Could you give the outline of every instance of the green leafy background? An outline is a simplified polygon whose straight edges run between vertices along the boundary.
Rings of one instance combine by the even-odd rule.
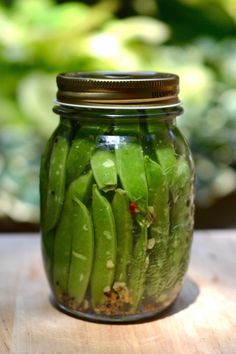
[[[40,155],[46,140],[56,125],[58,120],[51,110],[56,90],[55,77],[58,72],[78,70],[151,70],[175,72],[181,77],[181,98],[184,103],[185,113],[178,121],[190,142],[194,155],[197,173],[197,192],[196,201],[198,206],[209,206],[217,200],[235,191],[236,187],[236,38],[236,0],[144,0],[122,1],[115,0],[70,2],[47,0],[16,0],[0,2],[0,189],[0,219],[9,217],[13,220],[37,223],[39,218],[38,172]]]

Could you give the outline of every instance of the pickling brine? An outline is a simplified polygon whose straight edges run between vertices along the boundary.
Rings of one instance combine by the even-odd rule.
[[[175,119],[182,111],[175,92],[176,103],[170,103],[170,85],[177,85],[177,77],[173,75],[150,73],[71,73],[58,76],[58,102],[53,110],[61,117],[58,126],[50,138],[41,159],[40,183],[42,246],[45,268],[49,282],[57,304],[64,311],[84,318],[102,321],[130,321],[155,316],[173,303],[182,287],[184,276],[187,270],[193,230],[193,165],[190,151],[176,124]],[[89,95],[99,89],[114,95],[106,99]],[[173,82],[169,82],[167,102],[163,103],[165,84],[157,84],[170,77]],[[156,90],[147,103],[145,94],[146,86]],[[143,86],[143,97],[138,97],[142,102],[134,104],[132,96],[136,97]],[[124,87],[130,101],[125,103]]]

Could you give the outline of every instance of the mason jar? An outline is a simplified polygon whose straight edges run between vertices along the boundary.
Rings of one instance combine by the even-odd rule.
[[[150,72],[74,72],[57,75],[58,90],[56,103],[53,110],[59,117],[59,123],[49,140],[42,156],[40,178],[42,246],[45,270],[57,306],[65,312],[82,318],[104,322],[118,322],[133,321],[154,317],[172,304],[180,291],[188,265],[193,229],[193,165],[190,150],[183,136],[176,125],[176,117],[182,113],[181,103],[178,98],[179,86],[179,77],[173,74]]]

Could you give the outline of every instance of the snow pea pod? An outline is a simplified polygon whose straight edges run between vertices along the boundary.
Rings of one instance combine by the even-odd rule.
[[[185,170],[187,171],[186,180],[187,181],[185,186],[188,188],[189,195],[189,199],[186,204],[187,205],[189,206],[188,215],[190,221],[189,224],[189,231],[188,243],[189,247],[191,246],[192,238],[193,221],[194,217],[194,204],[193,200],[194,196],[194,162],[192,156],[191,151],[188,144],[186,140],[178,128],[175,126],[173,130],[173,133],[176,138],[175,139],[175,147],[177,154],[181,155],[183,160],[185,158],[184,166],[183,164]]]
[[[89,162],[92,154],[95,149],[96,145],[96,135],[101,132],[102,128],[98,126],[88,125],[83,125],[78,131],[73,139],[71,147],[68,156],[66,167],[66,183],[69,184],[75,179],[82,174]]]
[[[52,277],[53,261],[54,245],[55,229],[53,229],[46,232],[42,230],[41,246],[43,258],[43,261],[47,277],[50,286],[52,286]]]
[[[149,265],[146,276],[147,296],[152,296],[157,298],[160,292],[162,282],[165,277],[165,269],[164,265],[167,257],[167,248],[169,233],[169,227],[170,223],[169,216],[169,190],[167,186],[166,178],[160,165],[145,155],[145,166],[148,184],[149,196],[149,206],[153,207],[154,213],[154,219],[149,229],[149,238],[148,242],[149,256]]]
[[[56,129],[53,133],[49,139],[47,143],[44,151],[41,157],[40,166],[40,207],[41,225],[43,228],[43,216],[45,211],[46,205],[47,196],[48,188],[48,172],[50,163],[50,159],[53,146],[57,134],[58,128],[56,128]]]
[[[85,205],[81,201],[75,197],[73,197],[73,210],[71,211],[73,215],[72,220],[72,239],[71,254],[69,271],[68,286],[68,294],[70,298],[72,298],[76,305],[79,306],[83,300],[87,289],[91,273],[93,261],[94,238],[93,231],[93,227],[91,217],[89,212]]]
[[[166,288],[173,286],[175,282],[183,280],[177,278],[181,267],[181,262],[185,261],[182,259],[184,255],[188,257],[190,242],[192,235],[193,222],[191,205],[192,203],[189,199],[192,192],[192,175],[190,167],[184,156],[182,156],[178,161],[178,166],[174,186],[171,191],[174,202],[171,209],[171,221],[170,240],[168,250],[169,267]]]
[[[118,146],[115,151],[116,159],[116,163],[118,172],[122,185],[128,196],[131,201],[137,203],[138,210],[146,213],[148,205],[148,191],[146,177],[145,173],[143,151],[141,145],[137,142],[132,141],[123,143]]]
[[[114,218],[111,206],[107,199],[100,193],[96,185],[93,186],[92,208],[95,237],[95,251],[93,268],[91,278],[91,297],[92,305],[96,312],[96,307],[105,303],[106,298],[104,293],[109,292],[111,289],[114,278],[116,262],[117,244]]]
[[[93,180],[94,182],[93,174],[91,170],[90,169],[87,173],[80,176],[70,184],[69,189],[74,194],[72,195],[85,203],[87,202],[90,197],[91,192],[92,188]]]
[[[127,195],[125,191],[121,189],[116,189],[114,197],[112,201],[112,208],[115,219],[116,230],[117,238],[117,257],[118,261],[116,266],[115,277],[115,282],[122,282],[127,283],[127,277],[128,265],[130,264],[132,257],[133,236],[132,233],[132,219],[129,208],[129,201]]]
[[[95,180],[99,189],[105,191],[113,190],[116,188],[117,184],[117,172],[116,168],[115,159],[113,152],[106,150],[97,150],[92,156],[91,161],[91,165]]]
[[[78,248],[78,244],[84,251],[84,247],[87,247],[87,254],[83,254],[86,258],[88,270],[88,273],[84,274],[84,278],[82,283],[85,289],[85,285],[91,265],[90,265],[92,254],[91,256],[93,245],[93,235],[91,226],[91,222],[88,216],[88,212],[85,206],[80,202],[78,196],[82,200],[86,197],[87,191],[84,186],[84,192],[81,192],[80,185],[81,187],[81,177],[70,185],[67,191],[60,220],[56,229],[54,245],[53,270],[53,279],[56,296],[61,300],[63,295],[68,295],[68,282],[69,270],[72,269],[71,286],[73,285],[74,273],[71,265],[70,268],[71,255],[73,251],[73,243],[77,254]],[[88,190],[90,182],[88,178],[87,188]],[[81,238],[85,235],[86,233],[86,238]],[[84,246],[80,245],[84,242]],[[76,264],[76,269],[79,267]],[[79,293],[78,297],[82,295]]]
[[[130,294],[132,302],[132,310],[135,311],[137,307],[141,300],[144,290],[145,274],[148,264],[148,257],[146,252],[147,246],[147,236],[148,234],[146,226],[141,225],[140,233],[134,247],[131,264],[129,271],[129,278],[128,287]]]
[[[140,138],[141,128],[139,123],[139,119],[133,119],[132,124],[130,123],[123,124],[118,123],[114,128],[114,134],[121,135],[122,138],[120,142],[116,147],[115,152],[116,160],[116,164],[121,183],[129,198],[133,202],[137,203],[139,211],[147,212],[147,202],[148,196],[147,183],[145,174],[144,163],[144,159],[141,139]]]
[[[118,135],[126,137],[126,136],[131,137],[139,136],[141,130],[139,122],[139,119],[133,117],[132,119],[132,123],[123,123],[125,122],[120,123],[118,122],[114,127],[114,134],[118,134]]]
[[[59,218],[61,211],[64,199],[65,185],[65,171],[66,161],[69,149],[70,130],[69,126],[63,125],[58,131],[56,139],[54,141],[52,149],[49,168],[48,181],[48,190],[46,204],[46,208],[43,223],[45,232],[54,228]]]
[[[56,296],[59,301],[63,301],[63,297],[67,295],[69,270],[71,250],[71,245],[73,234],[72,226],[72,222],[73,214],[75,213],[74,208],[74,204],[72,196],[69,190],[68,190],[63,207],[62,213],[55,234],[54,246],[53,269],[53,279],[54,289]]]
[[[173,185],[176,172],[177,164],[176,154],[171,137],[169,135],[169,130],[167,124],[161,122],[157,124],[148,124],[148,132],[157,136],[154,142],[154,147],[157,159],[161,166],[164,174],[165,174],[169,187]]]
[[[46,205],[48,190],[48,173],[50,161],[51,154],[54,142],[55,141],[58,129],[57,127],[49,139],[46,146],[41,158],[40,169],[40,222],[42,237],[42,242],[41,242],[43,258],[46,272],[49,282],[51,282],[51,269],[53,253],[54,230],[49,231],[45,231],[44,216],[46,209]]]

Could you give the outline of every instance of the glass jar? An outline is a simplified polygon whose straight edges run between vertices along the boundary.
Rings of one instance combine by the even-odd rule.
[[[178,79],[176,75],[151,72],[127,73],[105,72],[64,73],[57,77],[58,91],[56,104],[53,111],[60,116],[59,124],[50,138],[42,156],[40,182],[42,247],[45,269],[57,305],[66,312],[82,318],[106,322],[117,322],[134,321],[155,316],[173,303],[180,291],[188,265],[193,229],[193,165],[190,151],[182,135],[176,125],[176,117],[183,112],[178,97]]]

